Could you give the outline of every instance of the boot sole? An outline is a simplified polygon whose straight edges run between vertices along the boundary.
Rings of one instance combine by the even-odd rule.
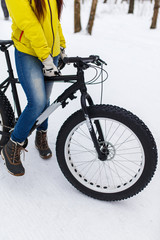
[[[42,159],[48,159],[52,157],[52,154],[51,154],[48,156],[44,156],[40,155],[40,152],[39,154]],[[39,153],[39,150],[37,146],[35,144],[35,146]]]
[[[9,169],[7,167],[4,155],[3,154],[3,150],[2,148],[1,153],[2,158],[5,162],[5,164],[7,169],[10,174],[16,176],[21,176],[25,174],[23,173],[15,174],[9,171]]]

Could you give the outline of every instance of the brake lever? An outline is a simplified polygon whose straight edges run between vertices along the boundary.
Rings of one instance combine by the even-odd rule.
[[[105,65],[106,65],[108,64],[104,61],[100,59],[98,60]]]
[[[107,63],[101,59],[100,59],[98,55],[92,55],[89,57],[94,57],[95,58],[93,62],[94,63],[98,66],[100,66],[103,62],[103,64],[107,65]]]

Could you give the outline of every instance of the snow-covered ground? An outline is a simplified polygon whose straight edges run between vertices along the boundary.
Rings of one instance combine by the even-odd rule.
[[[53,152],[53,156],[51,160],[47,161],[43,161],[39,156],[34,146],[34,133],[29,139],[28,152],[23,163],[27,173],[22,177],[14,177],[7,172],[2,160],[0,158],[0,239],[5,240],[17,240],[21,239],[26,240],[70,240],[102,240],[106,239],[115,240],[143,240],[159,240],[160,236],[160,218],[159,214],[160,210],[160,172],[159,165],[153,179],[146,189],[136,196],[130,199],[123,201],[110,203],[92,199],[82,194],[72,187],[63,176],[57,164],[55,153],[55,143],[58,131],[60,127],[66,118],[79,107],[79,100],[75,100],[63,110],[59,109],[50,117],[49,138],[49,142]],[[108,4],[102,4],[102,0],[99,3],[92,36],[87,35],[85,31],[88,19],[91,0],[86,0],[82,8],[82,21],[83,31],[77,34],[73,34],[73,0],[64,1],[65,3],[62,20],[62,24],[67,43],[67,52],[68,56],[87,56],[91,54],[97,54],[108,63],[107,69],[109,76],[104,89],[103,102],[117,105],[125,108],[137,115],[145,122],[152,132],[155,138],[159,150],[160,142],[160,25],[159,21],[156,30],[149,30],[153,9],[153,5],[147,0],[143,5],[140,1],[136,2],[135,11],[135,15],[127,15],[127,9],[128,7],[126,3],[115,5],[112,0],[108,0]],[[0,8],[0,39],[9,39],[11,32],[11,21],[4,21],[2,11]],[[100,94],[100,86],[90,86],[88,91],[94,96],[95,102],[99,102]],[[6,77],[6,68],[3,54],[0,52],[1,77],[1,81]],[[53,99],[65,88],[61,83],[55,85],[52,95]],[[70,65],[63,70],[63,73],[69,73],[73,70]],[[22,100],[22,107],[26,102],[23,92],[19,89]],[[13,48],[11,54],[14,63]],[[10,95],[8,92],[8,97],[10,100]],[[94,73],[90,72],[91,77]]]

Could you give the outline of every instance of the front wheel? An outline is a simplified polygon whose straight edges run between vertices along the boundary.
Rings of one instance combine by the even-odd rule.
[[[95,120],[98,120],[101,126],[104,138],[103,142],[99,140],[99,143],[101,151],[107,151],[107,157],[105,161],[99,159],[88,130],[85,118],[81,109],[68,118],[62,127],[58,135],[56,147],[57,158],[60,168],[65,176],[72,185],[85,194],[91,197],[102,200],[110,201],[126,199],[138,193],[145,188],[150,181],[155,171],[157,163],[157,151],[154,139],[151,133],[145,124],[137,117],[130,112],[118,107],[109,105],[96,105],[87,108],[98,140],[99,138],[98,133],[96,129]]]

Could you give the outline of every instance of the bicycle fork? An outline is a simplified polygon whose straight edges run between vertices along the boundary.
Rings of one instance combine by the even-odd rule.
[[[97,152],[98,156],[98,158],[102,161],[108,160],[107,159],[107,155],[106,153],[101,151],[101,147],[100,143],[102,143],[103,141],[103,148],[107,149],[107,146],[104,146],[104,141],[105,142],[101,126],[99,122],[99,120],[95,120],[94,123],[96,127],[96,129],[98,133],[98,138],[97,138],[92,122],[88,112],[87,105],[87,100],[89,105],[89,106],[93,106],[94,104],[91,97],[90,96],[87,92],[83,92],[81,96],[81,104],[84,115],[86,122],[86,124],[90,134],[92,140],[95,148]]]

